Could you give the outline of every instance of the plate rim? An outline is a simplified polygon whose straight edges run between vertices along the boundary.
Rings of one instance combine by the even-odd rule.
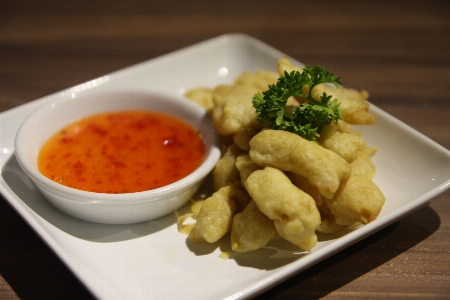
[[[450,188],[450,177],[446,182],[410,202],[407,206],[380,218],[380,221],[371,223],[349,233],[343,238],[337,239],[333,244],[318,250],[298,260],[283,266],[272,275],[256,282],[235,294],[230,295],[228,299],[240,299],[244,297],[254,297],[264,292],[290,277],[297,274],[374,233],[401,219],[428,204],[430,200]],[[8,186],[0,175],[0,192],[6,201],[44,242],[61,261],[94,296],[102,298],[115,296],[119,291],[111,292],[107,294],[100,293],[95,285],[106,287],[100,289],[104,291],[112,288],[101,278],[90,278],[90,283],[83,279],[84,266],[76,264],[67,254],[62,251],[54,237],[49,234],[40,222],[48,222],[38,215],[30,208],[26,204],[16,201],[15,197],[19,198]],[[188,46],[115,71],[104,76],[121,76],[138,68],[157,61],[163,61],[181,53],[195,51],[200,47],[209,47],[213,44],[243,42],[252,44],[274,54],[290,56],[251,36],[240,33],[230,33],[208,39]],[[31,101],[0,113],[0,119],[9,118],[13,115],[38,107],[56,95],[69,91],[75,87],[65,89]],[[441,145],[371,103],[372,109],[384,114],[399,125],[420,138],[425,140],[437,150],[450,158],[450,151]],[[5,159],[0,159],[0,174],[5,164],[15,154],[13,150]]]

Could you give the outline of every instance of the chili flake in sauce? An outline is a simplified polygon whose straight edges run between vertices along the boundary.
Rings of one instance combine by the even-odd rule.
[[[42,174],[58,183],[74,188],[87,191],[103,193],[129,193],[155,189],[172,183],[186,176],[192,172],[202,163],[205,153],[204,141],[201,134],[189,124],[173,116],[154,112],[132,111],[121,111],[110,113],[100,114],[88,117],[69,125],[50,138],[41,149],[38,159],[38,168]]]

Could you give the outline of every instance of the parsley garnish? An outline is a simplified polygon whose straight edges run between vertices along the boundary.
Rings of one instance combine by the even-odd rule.
[[[330,83],[334,85],[338,88],[340,84],[340,78],[331,73],[320,66],[311,67],[305,66],[302,73],[295,71],[289,73],[285,71],[285,75],[279,78],[276,84],[269,85],[269,90],[255,94],[253,98],[253,105],[256,110],[259,122],[268,126],[273,129],[288,131],[297,134],[306,139],[311,141],[315,141],[324,126],[343,118],[343,116],[337,99],[331,100],[332,96],[327,95],[325,92],[320,96],[318,100],[312,97],[312,91],[318,85],[324,83]],[[304,98],[308,101],[303,103],[292,113],[292,116],[288,116],[285,111],[287,101],[290,96],[296,96]],[[301,90],[304,86],[305,93]]]

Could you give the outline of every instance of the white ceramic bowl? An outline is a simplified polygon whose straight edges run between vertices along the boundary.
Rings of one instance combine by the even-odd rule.
[[[184,98],[157,93],[137,92],[112,92],[88,91],[90,92],[77,94],[75,98],[68,97],[44,105],[28,116],[18,130],[15,141],[15,154],[20,166],[50,203],[60,210],[74,217],[91,222],[110,224],[127,224],[151,220],[168,214],[179,208],[190,199],[207,175],[212,171],[220,156],[217,135],[205,110],[198,105]],[[167,113],[178,117],[188,122],[200,131],[203,135],[205,140],[206,152],[204,161],[195,171],[186,177],[174,183],[157,189],[134,193],[112,194],[88,192],[64,186],[49,179],[39,172],[37,166],[37,158],[42,145],[57,131],[67,125],[79,119],[93,114],[119,110],[149,110]]]

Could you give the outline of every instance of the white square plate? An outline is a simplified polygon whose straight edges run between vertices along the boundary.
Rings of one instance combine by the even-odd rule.
[[[390,224],[428,203],[434,197],[450,187],[450,152],[398,120],[372,105],[371,110],[378,120],[374,126],[360,127],[368,145],[378,145],[380,150],[373,159],[378,169],[375,181],[384,193],[387,200],[379,217],[374,222],[354,230],[340,237],[322,239],[312,253],[305,253],[286,243],[279,241],[269,247],[247,254],[233,254],[231,259],[225,260],[218,257],[221,252],[230,250],[229,240],[225,238],[217,245],[192,245],[186,241],[186,236],[178,232],[174,214],[153,221],[132,225],[102,225],[85,222],[68,216],[55,209],[44,199],[30,180],[22,171],[15,159],[13,141],[19,125],[28,114],[41,105],[59,98],[100,90],[161,91],[180,95],[192,87],[204,86],[211,87],[221,83],[229,83],[243,71],[255,71],[260,68],[276,70],[277,62],[283,53],[259,41],[244,35],[232,34],[218,37],[142,63],[31,102],[0,114],[0,191],[9,203],[87,287],[96,297],[104,299],[231,299],[253,297],[314,264]],[[204,188],[208,190],[210,183],[206,182]]]

